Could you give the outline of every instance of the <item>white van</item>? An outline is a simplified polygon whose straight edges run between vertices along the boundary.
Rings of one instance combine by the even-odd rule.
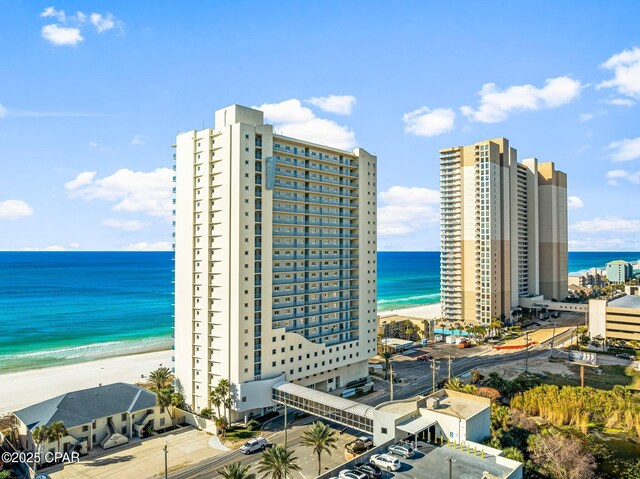
[[[239,451],[244,454],[250,454],[256,451],[261,451],[265,449],[268,443],[266,438],[262,437],[257,437],[259,438],[252,439],[248,441],[242,446],[240,447]]]

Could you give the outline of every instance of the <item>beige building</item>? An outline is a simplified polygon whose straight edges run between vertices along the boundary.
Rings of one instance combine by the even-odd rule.
[[[455,147],[440,150],[441,221],[441,289],[443,318],[454,321],[490,323],[492,317],[509,317],[511,310],[517,306],[521,297],[543,294],[546,298],[561,300],[566,296],[568,287],[567,220],[566,174],[556,170],[553,163],[540,163],[534,158],[526,159],[521,163],[517,163],[517,152],[505,138],[497,138],[462,147]]]
[[[282,379],[301,385],[329,391],[368,374],[368,360],[376,351],[376,157],[359,148],[349,152],[275,134],[272,126],[264,123],[262,111],[234,105],[215,112],[215,128],[179,133],[176,144],[175,283],[175,368],[177,386],[194,412],[210,405],[209,394],[223,377],[231,382],[234,417],[246,417],[264,412],[273,407],[271,387]]]
[[[589,300],[589,334],[591,338],[599,336],[605,339],[640,342],[640,298],[636,290],[630,288],[627,295],[611,301],[603,300]]]

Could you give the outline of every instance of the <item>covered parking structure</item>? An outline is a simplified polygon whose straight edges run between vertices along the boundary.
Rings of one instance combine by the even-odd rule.
[[[272,398],[274,402],[302,411],[369,434],[373,434],[373,407],[323,392],[287,382],[282,380],[274,385]]]
[[[428,431],[428,441],[431,442],[432,432],[433,430],[433,437],[435,437],[435,430],[436,420],[423,416],[418,416],[396,426],[397,430],[407,433],[414,438],[414,449],[417,449],[418,435],[424,431]]]

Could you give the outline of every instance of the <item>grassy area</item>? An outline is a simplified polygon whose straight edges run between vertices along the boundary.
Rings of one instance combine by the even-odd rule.
[[[234,427],[228,429],[225,434],[225,440],[234,440],[249,439],[260,435],[260,429],[251,431],[245,428],[239,427]]]
[[[597,389],[610,390],[616,385],[621,385],[634,390],[640,390],[640,372],[634,371],[632,367],[628,367],[613,365],[602,365],[597,368],[589,367],[585,367],[584,376],[585,386],[589,386]],[[580,366],[571,364],[567,367],[572,371],[573,375],[569,377],[555,374],[549,374],[541,378],[543,383],[561,385],[580,386]]]

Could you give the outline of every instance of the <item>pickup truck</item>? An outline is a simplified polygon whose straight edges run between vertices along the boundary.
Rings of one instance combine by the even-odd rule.
[[[348,452],[357,454],[365,451],[369,448],[373,446],[373,442],[371,438],[366,436],[362,436],[357,438],[351,442],[346,444],[345,448]]]

